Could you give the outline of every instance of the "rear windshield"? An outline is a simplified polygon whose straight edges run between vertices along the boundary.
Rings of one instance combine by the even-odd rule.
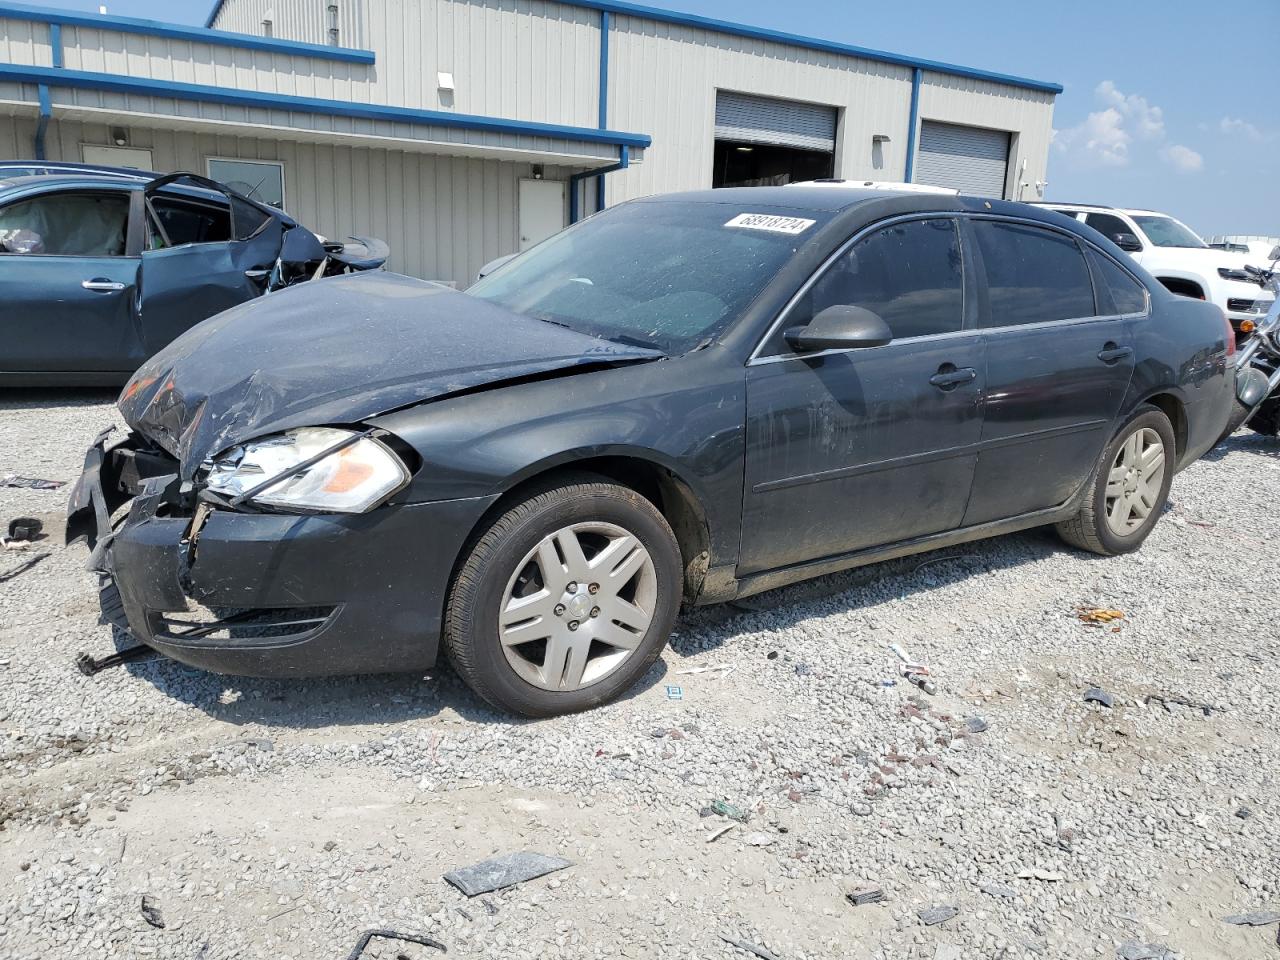
[[[468,293],[514,311],[604,339],[653,347],[669,354],[684,353],[713,336],[741,315],[796,251],[831,215],[825,212],[768,207],[757,209],[714,203],[652,201],[627,204],[604,211],[538,245],[475,284]]]

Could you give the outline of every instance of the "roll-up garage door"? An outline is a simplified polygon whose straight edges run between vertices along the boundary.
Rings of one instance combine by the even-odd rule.
[[[717,96],[715,134],[716,139],[752,144],[764,144],[820,151],[834,151],[837,115],[834,107],[727,92],[719,92]]]
[[[1004,197],[1008,162],[1010,137],[1007,132],[923,120],[913,178],[915,182],[958,189],[963,194],[994,197]]]

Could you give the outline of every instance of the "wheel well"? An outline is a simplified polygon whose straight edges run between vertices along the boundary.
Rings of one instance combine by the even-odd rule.
[[[526,478],[507,492],[487,513],[478,526],[481,531],[486,527],[486,520],[503,512],[527,497],[533,488],[545,489],[555,483],[559,475],[594,473],[635,491],[650,501],[668,522],[680,547],[684,572],[684,589],[686,600],[693,601],[701,590],[709,562],[709,526],[702,504],[684,481],[659,464],[638,457],[618,456],[604,456],[583,459],[560,465]]]
[[[1206,298],[1203,287],[1195,281],[1179,278],[1159,277],[1159,282],[1171,292],[1175,294],[1203,300]]]
[[[1159,394],[1148,398],[1145,402],[1158,408],[1167,416],[1174,429],[1177,456],[1181,457],[1187,446],[1187,420],[1184,406],[1178,398],[1170,394]]]

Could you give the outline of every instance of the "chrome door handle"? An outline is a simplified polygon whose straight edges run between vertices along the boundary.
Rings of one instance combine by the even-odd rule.
[[[244,271],[245,277],[255,280],[259,280],[267,278],[271,272],[271,268],[263,268],[261,269],[252,269]]]
[[[101,278],[88,279],[81,282],[82,288],[88,290],[96,292],[118,292],[124,290],[127,285],[122,282],[111,281]]]
[[[930,378],[930,384],[945,390],[975,380],[977,375],[975,368],[956,368],[949,364],[944,364],[935,375]]]
[[[1121,347],[1113,342],[1109,342],[1104,346],[1103,350],[1099,352],[1098,359],[1109,364],[1114,363],[1127,357],[1133,354],[1133,348],[1127,346]]]

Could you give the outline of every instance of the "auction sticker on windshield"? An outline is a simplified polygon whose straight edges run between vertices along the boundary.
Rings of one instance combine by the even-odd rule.
[[[797,235],[802,233],[815,224],[814,220],[785,216],[745,213],[737,216],[726,223],[725,227],[760,230],[784,234]]]

